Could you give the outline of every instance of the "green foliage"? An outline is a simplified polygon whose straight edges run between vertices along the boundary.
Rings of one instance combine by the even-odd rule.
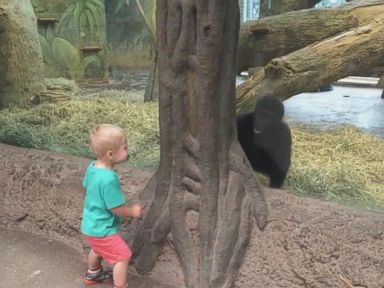
[[[136,0],[136,3],[145,22],[149,31],[150,31],[154,42],[156,31],[156,3],[155,1],[145,0]]]
[[[58,25],[39,25],[40,40],[45,68],[45,75],[48,77],[65,77],[71,79],[81,79],[85,76],[96,78],[102,77],[106,71],[106,53],[102,52],[88,56],[81,53],[79,49],[80,46],[106,44],[105,31],[103,30],[105,26],[105,17],[104,0],[74,0],[50,2],[43,0],[33,0],[35,10],[42,15],[56,15],[63,14]]]
[[[71,45],[67,40],[60,38],[55,38],[52,42],[52,51],[53,55],[60,67],[62,69],[68,73],[71,79],[76,79],[76,72],[78,71],[80,60],[79,54],[76,48]]]
[[[103,19],[105,12],[104,1],[100,0],[72,0],[64,12],[64,16],[60,20],[58,27],[59,33],[65,33],[67,29],[72,30],[69,28],[75,28],[80,27],[78,38],[85,36],[89,33],[89,40],[93,41],[100,38],[101,31],[99,29],[103,26],[102,23],[104,23]]]
[[[32,129],[27,126],[17,122],[8,122],[2,130],[1,133],[2,133],[1,137],[3,142],[7,144],[28,148],[39,147],[45,148],[50,146],[51,140],[50,134],[48,133],[47,129],[40,129],[38,135],[36,129]]]
[[[99,57],[95,55],[87,56],[81,59],[80,58],[78,50],[70,43],[66,40],[58,37],[54,38],[51,45],[41,34],[39,38],[43,54],[43,60],[46,66],[46,73],[52,77],[57,77],[62,75],[70,79],[82,79],[90,67],[92,71],[87,73],[91,76],[97,77],[100,72],[99,72],[102,68],[102,63]]]

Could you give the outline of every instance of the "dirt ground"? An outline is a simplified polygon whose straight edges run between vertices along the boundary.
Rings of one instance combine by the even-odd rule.
[[[248,252],[241,268],[235,286],[247,288],[260,287],[276,288],[280,287],[343,288],[384,288],[384,215],[358,210],[319,200],[298,197],[286,191],[266,189],[266,198],[269,209],[269,221],[264,232],[254,229]],[[61,154],[14,147],[0,144],[0,222],[2,228],[17,229],[34,233],[50,239],[62,241],[76,250],[80,258],[85,259],[84,244],[79,233],[79,226],[84,193],[81,187],[82,175],[90,160]],[[183,277],[172,244],[171,238],[169,238],[151,275],[157,282],[153,287],[164,284],[170,284],[176,287],[183,287]],[[143,189],[153,172],[121,166],[117,168],[122,178],[123,187],[128,197]],[[27,259],[19,265],[29,265]],[[15,284],[3,287],[22,287]],[[18,236],[14,241],[23,241]],[[43,287],[62,288],[57,286],[45,286]],[[77,287],[71,284],[64,287]],[[40,287],[29,285],[30,288]]]
[[[2,277],[0,284],[0,288],[16,287],[21,288],[25,287],[32,288],[79,288],[84,287],[82,280],[83,274],[87,266],[84,257],[76,250],[64,243],[43,237],[32,233],[15,230],[2,229],[0,232],[0,251],[2,251],[2,263],[0,270]],[[131,269],[129,279],[130,287],[137,288],[146,288],[150,287],[165,288],[178,288],[178,287],[164,284],[149,276],[140,276]],[[96,286],[99,288],[104,288],[111,287],[110,283]],[[105,268],[110,270],[110,267]]]

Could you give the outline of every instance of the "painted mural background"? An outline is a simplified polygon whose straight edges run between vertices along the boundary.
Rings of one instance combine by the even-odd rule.
[[[151,64],[152,57],[154,56],[155,16],[156,1],[152,0],[115,0],[113,1],[106,1],[107,36],[109,52],[109,61],[112,66],[143,68],[148,68]]]
[[[105,12],[104,1],[100,0],[31,0],[38,20],[38,27],[40,35],[40,39],[45,67],[45,73],[47,77],[64,77],[77,80],[90,78],[95,79],[101,79],[107,77],[107,53],[106,30]]]
[[[154,25],[155,6],[152,1],[144,0],[138,1],[115,0],[31,0],[38,20],[38,26],[45,67],[45,77],[63,77],[78,80],[92,79],[99,80],[108,78],[108,66],[119,66],[128,68],[139,67],[148,67],[151,62],[154,47],[153,32],[150,27]],[[148,18],[145,13],[150,14]]]
[[[108,68],[112,67],[149,69],[155,52],[155,17],[156,1],[152,0],[31,0],[37,16],[41,43],[45,66],[46,77],[63,77],[78,80],[83,80],[87,79],[100,80],[108,78]],[[240,0],[242,16],[242,21],[257,19],[259,0]],[[345,2],[345,0],[322,0],[316,7],[322,7],[337,6]]]

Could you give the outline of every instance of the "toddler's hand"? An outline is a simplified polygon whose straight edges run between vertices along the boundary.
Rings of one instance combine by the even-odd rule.
[[[136,204],[136,205],[131,206],[131,217],[136,218],[137,218],[141,217],[143,208],[141,205]]]

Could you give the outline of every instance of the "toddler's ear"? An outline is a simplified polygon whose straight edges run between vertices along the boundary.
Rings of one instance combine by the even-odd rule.
[[[114,158],[113,157],[113,151],[112,150],[108,150],[107,153],[107,157],[110,159]]]

